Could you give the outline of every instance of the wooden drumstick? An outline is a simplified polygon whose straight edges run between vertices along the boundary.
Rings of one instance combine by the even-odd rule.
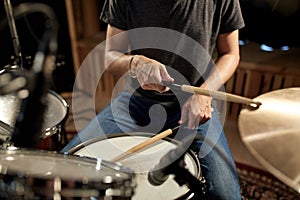
[[[121,154],[117,156],[110,161],[115,162],[116,162],[121,160],[125,158],[125,157],[138,151],[154,143],[155,142],[160,140],[170,135],[176,130],[180,127],[178,126],[172,129],[168,129],[146,140],[129,149]]]
[[[190,93],[195,93],[203,95],[212,97],[213,98],[221,100],[225,100],[229,102],[232,102],[245,104],[254,108],[258,108],[261,104],[261,102],[253,101],[252,99],[236,95],[224,92],[213,90],[209,90],[193,86],[187,85],[182,85],[174,84],[166,82],[163,82],[164,85],[168,87],[176,89],[180,89],[182,91]]]

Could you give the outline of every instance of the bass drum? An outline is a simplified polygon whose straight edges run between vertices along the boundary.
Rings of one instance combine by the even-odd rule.
[[[65,139],[65,134],[63,128],[65,121],[68,117],[69,107],[66,101],[59,95],[56,92],[49,90],[47,95],[47,99],[48,103],[44,118],[43,129],[41,133],[41,141],[40,148],[46,150],[52,150],[59,151],[63,147]],[[0,137],[3,144],[10,141],[13,131],[16,120],[20,111],[21,101],[15,94],[9,94],[0,96]]]
[[[132,198],[134,200],[154,200],[152,199],[161,200],[187,199],[191,199],[193,195],[185,185],[179,186],[174,180],[172,175],[160,186],[152,186],[147,179],[148,173],[154,166],[158,164],[161,158],[172,149],[176,148],[179,143],[169,138],[165,138],[142,150],[127,157],[120,161],[122,165],[128,167],[133,170],[136,174],[137,187],[135,193]],[[150,138],[150,134],[138,133],[134,133],[130,135],[120,134],[110,134],[104,137],[93,139],[79,145],[71,149],[68,153],[72,154],[104,159],[107,160],[111,160],[132,147]],[[201,179],[201,171],[199,159],[192,151],[188,151],[185,156],[185,162],[188,169],[196,178]]]
[[[99,159],[88,158],[71,155],[58,154],[53,152],[47,152],[40,150],[15,149],[0,150],[0,199],[87,199],[130,199],[135,189],[135,177],[131,170],[120,165]]]

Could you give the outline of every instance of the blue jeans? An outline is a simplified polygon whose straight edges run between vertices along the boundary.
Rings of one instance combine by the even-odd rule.
[[[60,151],[67,152],[72,148],[89,139],[115,133],[127,133],[136,132],[157,133],[168,128],[172,128],[178,125],[177,123],[180,118],[180,108],[168,109],[162,109],[162,107],[157,105],[152,105],[150,101],[141,97],[133,98],[129,92],[122,92],[114,101],[101,112],[77,135]],[[211,119],[204,124],[200,125],[196,130],[199,139],[194,142],[192,147],[193,151],[198,152],[201,168],[201,172],[206,181],[206,187],[208,195],[208,199],[229,200],[241,199],[239,181],[234,162],[218,115],[217,109],[214,105],[214,111]],[[179,140],[183,137],[186,132],[184,128],[179,130],[174,139]],[[145,113],[149,113],[149,115],[145,116]]]

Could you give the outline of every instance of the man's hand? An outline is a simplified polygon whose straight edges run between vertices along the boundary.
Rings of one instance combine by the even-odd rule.
[[[182,110],[181,119],[179,120],[179,124],[182,124],[186,122],[188,130],[189,129],[194,129],[199,125],[204,123],[209,120],[212,116],[213,109],[211,107],[211,102],[212,98],[210,97],[197,94],[192,95],[183,106]]]
[[[161,84],[162,81],[173,82],[174,80],[175,79],[171,78],[167,71],[165,66],[159,62],[155,60],[139,55],[135,55],[132,59],[130,65],[130,74],[136,77],[142,88],[146,90],[154,90],[161,93],[168,91],[169,89]]]

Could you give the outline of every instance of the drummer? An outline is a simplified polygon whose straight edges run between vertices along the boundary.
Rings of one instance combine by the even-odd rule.
[[[238,32],[244,25],[238,0],[226,0],[214,1],[206,0],[185,1],[181,0],[165,1],[159,0],[143,1],[137,0],[130,1],[106,0],[100,19],[108,23],[105,60],[108,70],[115,74],[128,74],[132,77],[128,80],[132,90],[124,90],[61,151],[66,152],[71,148],[88,139],[97,137],[99,131],[106,134],[115,133],[146,132],[157,133],[162,130],[175,127],[179,124],[190,130],[194,130],[200,136],[200,140],[195,143],[195,150],[198,154],[200,160],[202,174],[206,180],[207,191],[210,199],[218,199],[227,200],[241,199],[238,177],[233,159],[226,140],[222,125],[219,118],[217,109],[214,104],[212,98],[196,94],[188,96],[172,92],[169,88],[162,85],[162,81],[180,84],[189,84],[206,89],[217,90],[222,87],[235,71],[239,61]],[[215,62],[211,61],[214,50],[218,50]]]

